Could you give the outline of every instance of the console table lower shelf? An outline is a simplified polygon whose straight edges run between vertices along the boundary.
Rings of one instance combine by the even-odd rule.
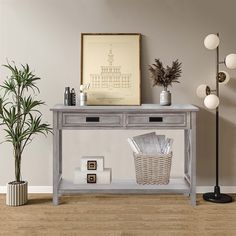
[[[183,178],[177,178],[175,179],[170,179],[169,184],[165,185],[140,185],[135,182],[135,180],[132,180],[120,182],[114,181],[110,184],[103,184],[105,185],[99,184],[73,184],[73,182],[63,179],[60,180],[58,192],[60,195],[67,194],[75,194],[79,193],[84,194],[96,193],[119,194],[144,194],[167,193],[190,194],[190,190],[189,183]]]

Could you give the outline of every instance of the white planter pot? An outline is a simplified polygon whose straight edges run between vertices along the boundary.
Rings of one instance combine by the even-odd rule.
[[[21,181],[23,182],[18,183],[14,181],[7,184],[7,185],[6,204],[10,206],[18,206],[26,204],[26,203],[28,199],[28,183],[25,181]]]
[[[80,93],[79,100],[79,105],[82,106],[86,106],[87,104],[87,93]]]
[[[171,95],[170,91],[163,90],[160,94],[160,105],[165,106],[170,106],[171,104]]]

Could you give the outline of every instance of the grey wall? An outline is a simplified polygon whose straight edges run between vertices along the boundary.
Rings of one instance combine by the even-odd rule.
[[[20,0],[0,0],[0,64],[6,63],[6,58],[14,60],[18,63],[29,63],[36,73],[43,78],[39,85],[41,90],[40,98],[46,101],[48,106],[42,108],[45,119],[51,122],[52,118],[49,108],[62,101],[64,87],[68,85],[78,90],[80,74],[80,32],[138,32],[143,35],[142,44],[142,103],[158,103],[160,88],[153,88],[148,78],[147,66],[153,62],[155,58],[159,58],[166,64],[170,64],[173,60],[178,58],[183,64],[183,74],[180,84],[174,85],[172,91],[174,103],[192,103],[201,107],[198,118],[198,154],[197,165],[198,185],[211,185],[214,181],[214,143],[215,139],[214,112],[207,111],[203,106],[201,100],[196,97],[195,92],[198,85],[204,83],[214,86],[215,60],[215,52],[206,50],[203,45],[203,38],[210,33],[219,32],[221,36],[221,52],[222,60],[229,52],[236,52],[235,12],[236,4],[234,0],[133,0]],[[79,148],[83,149],[83,154],[104,154],[110,157],[112,152],[117,151],[113,156],[107,159],[107,166],[116,166],[115,177],[121,179],[123,175],[129,178],[134,176],[131,153],[123,138],[134,133],[123,134],[115,131],[99,132],[91,140],[91,133],[85,133],[67,132],[64,136],[68,139],[65,144],[65,170],[68,176],[72,177],[73,165],[78,164]],[[221,185],[236,185],[236,119],[236,80],[232,79],[227,85],[221,88],[221,177]],[[50,185],[52,176],[52,144],[51,136],[46,139],[42,137],[37,137],[24,154],[23,164],[23,178],[29,180],[31,185]],[[8,181],[12,179],[14,175],[12,153],[9,144],[2,144],[0,148],[0,185],[4,185]],[[174,174],[178,175],[182,169],[183,137],[182,133],[168,131],[168,135],[175,138],[175,159]],[[6,69],[0,68],[0,77],[1,83],[6,75]],[[231,76],[236,78],[236,70],[230,71]],[[87,144],[91,145],[89,151],[83,147]],[[1,131],[0,139],[4,139]],[[122,150],[121,157],[118,150]],[[83,140],[82,144],[77,143]],[[100,141],[103,137],[105,141]],[[111,138],[115,142],[110,142]]]

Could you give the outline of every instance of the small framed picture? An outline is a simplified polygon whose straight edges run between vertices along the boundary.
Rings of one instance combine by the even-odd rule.
[[[87,183],[96,183],[96,174],[87,174]]]
[[[89,89],[87,91],[87,105],[140,105],[141,101],[140,97],[141,65],[140,60],[141,34],[137,33],[116,33],[118,34],[100,33],[95,34],[89,33],[81,33],[81,84],[85,85],[89,85]]]
[[[87,161],[87,170],[97,170],[97,161],[93,160],[94,161]]]

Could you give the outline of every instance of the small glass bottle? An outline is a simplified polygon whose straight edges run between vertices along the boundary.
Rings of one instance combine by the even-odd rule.
[[[73,89],[72,87],[70,95],[71,97],[71,106],[75,106],[76,104],[76,95],[74,87]]]
[[[70,88],[71,87],[65,87],[64,98],[64,104],[65,106],[69,106],[71,103]]]

